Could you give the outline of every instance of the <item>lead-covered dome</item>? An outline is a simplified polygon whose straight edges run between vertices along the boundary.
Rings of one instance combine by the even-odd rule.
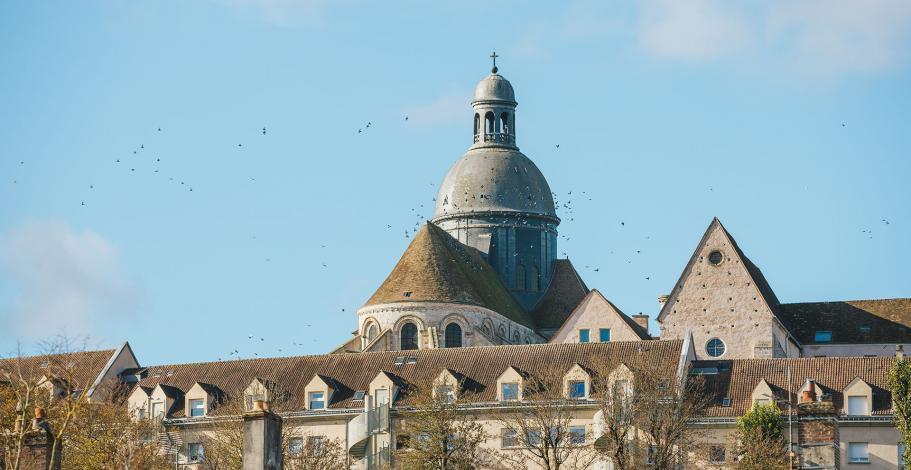
[[[496,73],[492,73],[480,81],[476,86],[473,98],[472,103],[495,101],[516,104],[514,89],[508,80]]]
[[[556,219],[554,203],[551,191],[547,182],[540,170],[531,160],[516,149],[500,147],[481,147],[470,150],[451,167],[440,187],[436,200],[434,220],[445,218],[458,214],[475,213],[520,213],[543,216]]]

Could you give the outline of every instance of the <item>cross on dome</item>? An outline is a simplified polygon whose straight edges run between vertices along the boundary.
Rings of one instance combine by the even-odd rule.
[[[498,71],[498,69],[496,65],[496,58],[499,57],[494,50],[493,53],[489,56],[492,58],[493,62],[492,73],[496,74]]]

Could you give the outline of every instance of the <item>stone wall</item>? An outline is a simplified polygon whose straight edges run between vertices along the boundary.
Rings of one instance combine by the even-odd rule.
[[[722,359],[764,357],[774,357],[775,331],[781,331],[772,313],[728,235],[719,223],[713,223],[684,273],[680,282],[674,289],[660,317],[660,338],[665,339],[684,338],[687,331],[692,330],[697,357],[701,359],[711,359],[706,352],[706,343],[713,338],[721,339],[726,346]],[[710,253],[719,251],[723,258],[716,265],[709,261]]]

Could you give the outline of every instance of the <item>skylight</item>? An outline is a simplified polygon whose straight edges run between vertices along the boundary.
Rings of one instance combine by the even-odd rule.
[[[832,331],[816,331],[814,337],[814,341],[818,343],[826,343],[831,342],[832,338]]]
[[[394,363],[395,366],[400,366],[404,364],[405,360],[404,356],[399,356],[395,358]]]
[[[353,400],[357,401],[361,401],[364,399],[366,391],[356,391],[354,395]]]

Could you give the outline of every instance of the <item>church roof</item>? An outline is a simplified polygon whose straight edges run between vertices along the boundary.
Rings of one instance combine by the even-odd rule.
[[[393,303],[422,302],[454,303],[480,306],[494,311],[517,323],[534,328],[532,320],[505,287],[496,272],[483,258],[478,250],[461,244],[445,231],[428,221],[418,232],[388,277],[367,302],[365,306]]]
[[[510,103],[514,105],[516,104],[514,89],[509,81],[502,76],[496,73],[492,73],[480,81],[477,85],[473,96],[472,103],[488,101],[498,101]]]
[[[559,328],[569,317],[573,311],[589,292],[589,290],[568,258],[555,260],[553,277],[544,295],[535,307],[531,310],[531,315],[537,327],[542,329]]]
[[[828,331],[832,333],[830,343],[904,343],[911,342],[911,298],[900,298],[896,299],[839,301],[781,304],[780,309],[790,326],[792,334],[803,344],[818,343],[815,338],[816,331]]]
[[[434,221],[456,215],[486,213],[505,213],[536,216],[541,216],[558,221],[552,194],[548,182],[538,167],[526,156],[515,149],[503,147],[482,147],[470,149],[451,167],[440,186],[436,199]]]

